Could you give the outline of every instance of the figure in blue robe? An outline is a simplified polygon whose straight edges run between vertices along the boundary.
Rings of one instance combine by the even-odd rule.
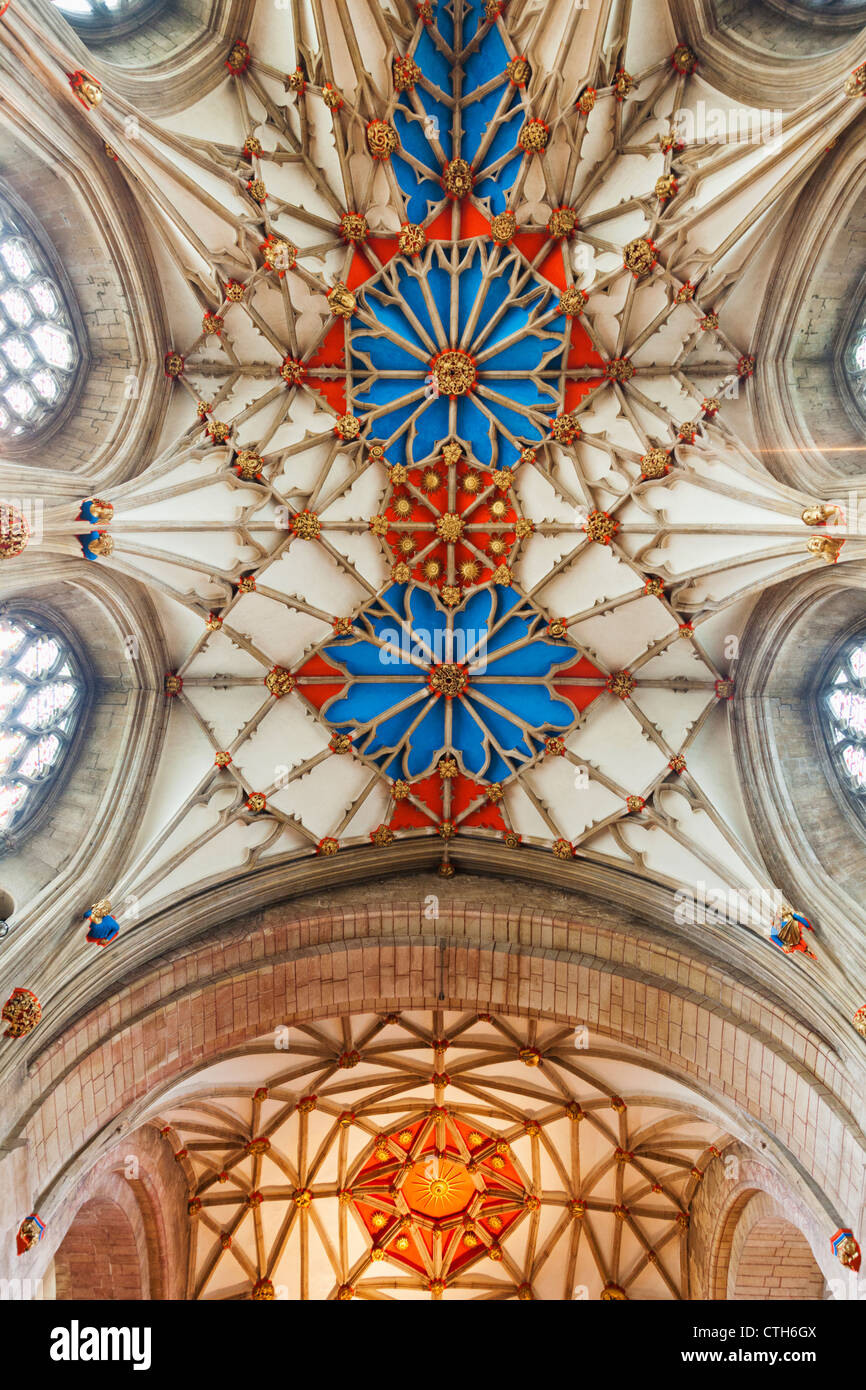
[[[88,560],[95,561],[99,556],[111,554],[113,547],[113,539],[104,532],[94,530],[88,534],[82,534],[78,536],[84,556]]]
[[[108,522],[112,519],[114,510],[113,505],[99,498],[87,498],[81,504],[78,519],[86,521],[94,526]]]
[[[84,914],[84,920],[90,924],[86,938],[87,941],[104,947],[108,945],[116,938],[120,931],[120,923],[110,914],[110,901],[102,900],[92,906],[90,910]]]

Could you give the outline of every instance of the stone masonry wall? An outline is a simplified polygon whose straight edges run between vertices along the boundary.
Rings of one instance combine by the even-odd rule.
[[[760,0],[713,0],[719,26],[759,49],[780,56],[808,57],[829,51],[850,42],[851,30],[847,28],[838,29],[819,27],[810,23],[808,18],[799,19],[789,14],[784,14]]]
[[[212,7],[212,0],[171,0],[148,22],[128,34],[115,39],[109,38],[92,44],[93,51],[106,62],[136,70],[154,65],[167,59],[189,43],[200,33]],[[87,43],[87,32],[82,29],[81,36]]]

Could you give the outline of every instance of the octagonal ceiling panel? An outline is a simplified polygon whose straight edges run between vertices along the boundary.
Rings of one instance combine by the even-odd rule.
[[[664,1299],[685,1297],[685,1253],[689,1203],[707,1162],[726,1135],[707,1109],[681,1086],[629,1060],[590,1050],[581,1030],[497,1016],[410,1011],[400,1015],[343,1017],[289,1029],[177,1086],[153,1114],[192,1180],[193,1288],[196,1298],[383,1299]]]

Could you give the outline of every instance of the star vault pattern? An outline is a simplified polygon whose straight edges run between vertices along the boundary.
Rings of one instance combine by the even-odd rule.
[[[203,1299],[611,1300],[684,1297],[689,1202],[725,1134],[688,1111],[687,1097],[620,1096],[611,1087],[603,1059],[575,1050],[573,1030],[497,1016],[416,1012],[324,1020],[292,1030],[287,1053],[261,1049],[261,1080],[247,1091],[215,1085],[165,1098],[154,1118],[191,1180],[190,1216],[193,1222],[193,1296]]]

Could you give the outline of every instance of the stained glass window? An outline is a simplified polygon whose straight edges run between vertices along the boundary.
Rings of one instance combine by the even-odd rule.
[[[866,410],[866,317],[861,306],[860,312],[852,327],[842,359],[847,377],[861,410]]]
[[[64,297],[47,260],[20,215],[0,198],[0,441],[28,434],[45,423],[65,401],[72,386],[80,356]]]
[[[0,616],[0,833],[19,826],[35,809],[59,771],[79,720],[82,704],[83,680],[70,648],[58,632],[49,631],[24,616]]]
[[[161,6],[162,0],[157,3],[152,0],[54,0],[55,5],[73,24],[77,22],[115,25],[120,21],[143,18]]]
[[[847,354],[847,365],[849,373],[855,382],[858,392],[862,395],[866,380],[866,325],[860,325],[852,337]]]
[[[860,643],[845,651],[832,670],[831,679],[824,695],[824,712],[829,745],[843,782],[857,793],[866,794],[866,643]]]

